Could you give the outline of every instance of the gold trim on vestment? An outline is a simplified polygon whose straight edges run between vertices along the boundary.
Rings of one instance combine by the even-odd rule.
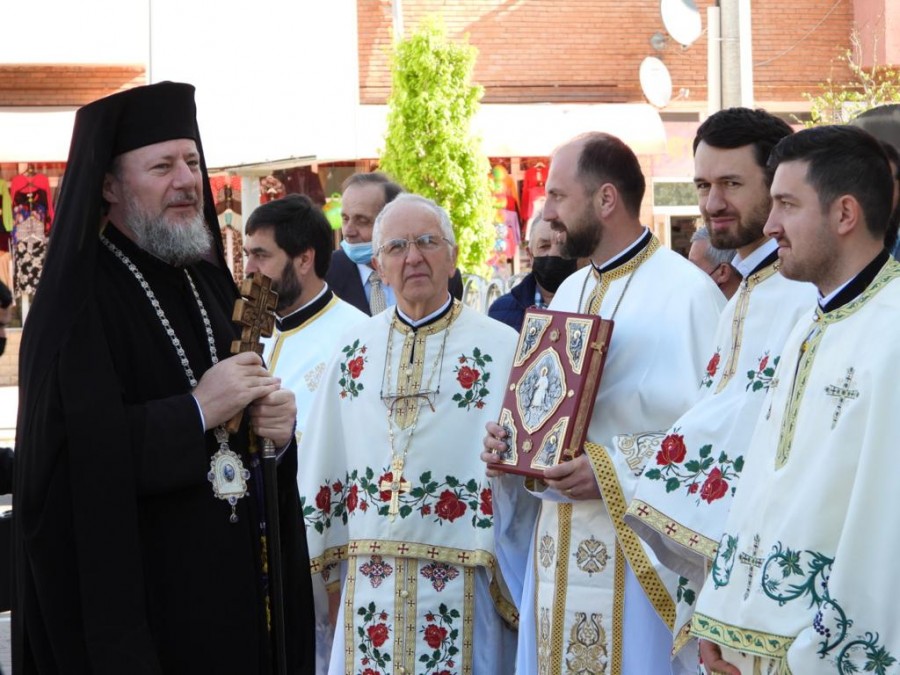
[[[550,675],[561,675],[562,671],[563,656],[565,652],[564,647],[566,604],[568,584],[568,572],[571,537],[572,503],[561,503],[557,505],[558,518],[557,527],[558,536],[557,541],[558,549],[556,559],[556,570],[554,582],[551,627]],[[535,559],[537,559],[537,551],[535,551]]]
[[[612,282],[631,274],[660,248],[660,241],[652,234],[645,248],[633,258],[620,266],[601,273],[596,273],[596,268],[592,269],[592,273],[595,277],[600,276],[598,281],[588,298],[586,314],[598,315],[604,298]]]
[[[698,553],[711,561],[715,559],[718,546],[717,542],[681,524],[642,500],[638,499],[633,499],[627,511],[628,515],[637,519],[667,539],[674,541],[690,551]]]
[[[622,658],[624,650],[624,604],[625,582],[625,559],[622,548],[617,540],[614,547],[615,551],[614,568],[614,597],[612,619],[613,634],[611,642],[612,648],[610,675],[622,675]]]
[[[339,300],[335,295],[332,298],[324,307],[298,326],[287,331],[279,333],[276,338],[272,353],[269,360],[268,368],[271,373],[274,373],[283,343],[287,339],[307,327],[336,305],[338,304]]]
[[[496,611],[511,627],[518,627],[519,616],[515,606],[505,595],[498,576],[499,570],[493,554],[481,549],[473,551],[436,545],[384,540],[355,540],[348,544],[328,548],[320,555],[310,560],[310,569],[312,574],[320,573],[329,565],[348,560],[352,557],[363,557],[369,555],[393,556],[398,559],[414,559],[431,562],[441,562],[466,568],[482,567],[489,573],[490,585],[490,592]]]
[[[345,667],[352,667],[351,664],[355,664],[355,652],[357,644],[357,637],[354,632],[354,626],[355,608],[353,608],[355,592],[355,586],[357,571],[355,565],[351,564],[347,566],[347,572],[344,589],[344,605],[343,609],[344,627],[344,649]]]
[[[689,619],[678,630],[674,637],[672,650],[671,653],[673,657],[679,653],[690,641],[694,637],[691,633],[690,629],[691,627],[691,623]]]
[[[473,654],[475,591],[474,569],[466,567],[464,571],[464,614],[463,621],[461,658],[463,673],[467,675],[473,675]],[[410,669],[411,673],[416,671]]]
[[[323,554],[312,559],[310,563],[311,573],[316,574],[332,563],[346,560],[350,557],[373,555],[387,555],[402,558],[414,558],[422,560],[435,561],[466,567],[484,567],[493,572],[497,564],[493,554],[483,549],[469,550],[437,545],[388,540],[358,539],[348,543],[326,549]]]
[[[732,322],[732,343],[730,353],[723,370],[722,376],[716,388],[716,393],[722,392],[736,371],[742,345],[744,324],[750,303],[751,294],[755,287],[778,272],[781,266],[780,261],[775,261],[741,282],[738,298]]]
[[[422,393],[421,389],[424,372],[427,338],[449,328],[462,312],[462,305],[454,298],[452,307],[444,316],[430,324],[415,329],[399,319],[395,312],[389,328],[389,332],[396,330],[404,336],[396,378],[396,391],[391,393],[397,397],[392,409],[392,418],[399,429],[406,429],[415,424],[422,402],[417,395]],[[389,372],[393,367],[393,363],[387,363],[385,367]],[[389,333],[388,338],[389,344],[393,338]],[[435,364],[439,369],[442,364]]]
[[[773,659],[785,659],[787,652],[795,638],[777,635],[731,625],[695,612],[691,624],[691,634],[695,637],[708,640],[729,648],[746,653]]]
[[[635,532],[625,524],[623,518],[627,509],[627,503],[618,480],[614,464],[603,446],[588,442],[585,446],[585,451],[589,458],[620,545],[636,577],[657,613],[671,631],[674,627],[675,617],[675,603],[664,585]]]
[[[394,561],[396,578],[394,604],[394,663],[399,664],[409,672],[415,672],[415,661],[417,634],[418,573],[419,569],[417,561],[396,557]]]

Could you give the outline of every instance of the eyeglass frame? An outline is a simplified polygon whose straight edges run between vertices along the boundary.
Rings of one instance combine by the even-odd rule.
[[[420,253],[425,253],[437,251],[439,246],[430,250],[420,248],[419,240],[427,237],[442,240],[452,247],[454,242],[444,236],[430,233],[426,233],[414,238],[394,238],[387,241],[377,248],[376,254],[384,253],[390,257],[397,258],[405,257],[409,252],[412,245],[416,246]],[[384,249],[389,245],[401,242],[406,242],[402,250],[396,253],[390,253]]]

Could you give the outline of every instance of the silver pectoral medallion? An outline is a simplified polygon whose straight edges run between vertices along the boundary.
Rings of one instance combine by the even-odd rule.
[[[244,466],[239,456],[230,449],[228,442],[228,432],[220,425],[215,430],[216,438],[219,444],[219,449],[212,457],[210,463],[210,470],[206,476],[211,483],[215,498],[226,500],[231,507],[230,523],[235,523],[239,520],[236,511],[237,501],[248,494],[247,481],[251,474]]]

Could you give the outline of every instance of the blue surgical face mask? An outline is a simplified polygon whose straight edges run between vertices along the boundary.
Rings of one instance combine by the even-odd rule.
[[[364,264],[369,265],[373,256],[373,248],[371,242],[359,243],[350,243],[345,240],[341,240],[341,247],[350,260],[357,264]]]

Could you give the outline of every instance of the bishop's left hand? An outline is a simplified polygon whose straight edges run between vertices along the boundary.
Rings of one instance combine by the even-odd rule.
[[[571,460],[544,470],[544,480],[547,485],[570,499],[577,500],[598,499],[602,496],[590,462],[585,453]]]
[[[276,448],[282,448],[289,443],[292,437],[297,411],[294,393],[287,389],[281,388],[253,402],[249,408],[251,425],[257,436],[272,440]]]

